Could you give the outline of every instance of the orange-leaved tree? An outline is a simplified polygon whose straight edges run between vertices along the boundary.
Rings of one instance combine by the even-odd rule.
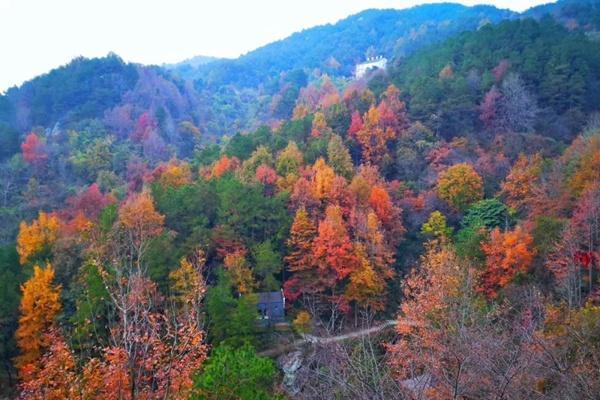
[[[485,293],[488,297],[493,298],[497,296],[498,290],[506,286],[511,283],[517,274],[527,272],[533,260],[535,254],[535,250],[533,246],[533,237],[519,226],[514,229],[514,230],[503,232],[498,228],[494,229],[491,233],[489,242],[482,243],[482,249],[486,257],[486,268],[481,277],[481,285],[480,290]]]
[[[285,282],[284,289],[286,297],[292,301],[298,298],[302,293],[306,292],[315,280],[316,269],[312,252],[313,241],[316,236],[316,227],[314,223],[310,218],[305,208],[299,208],[296,212],[295,217],[290,230],[290,234],[287,243],[289,251],[284,260],[287,266],[288,270],[292,273],[292,277]]]
[[[123,230],[125,237],[125,241],[131,248],[130,260],[140,269],[142,259],[152,239],[159,235],[163,231],[164,217],[156,210],[153,199],[149,192],[145,191],[138,194],[133,194],[120,206],[118,214],[118,221]]]
[[[346,288],[345,293],[346,298],[350,301],[355,301],[358,305],[375,310],[382,310],[385,306],[385,282],[382,275],[377,273],[373,267],[369,259],[364,245],[360,243],[355,245],[355,257],[357,258],[358,266],[349,276],[349,282]]]
[[[32,368],[36,368],[44,351],[48,348],[50,344],[46,335],[50,330],[61,308],[60,299],[61,288],[53,283],[55,273],[52,265],[48,264],[43,270],[38,265],[34,266],[33,275],[22,287],[22,296],[20,308],[21,314],[16,335],[17,344],[20,350],[20,354],[16,359],[16,364],[21,374]]]
[[[323,200],[328,198],[331,193],[333,182],[335,177],[335,173],[333,169],[327,164],[323,158],[319,158],[315,163],[313,168],[314,170],[314,175],[312,185],[312,191],[315,198],[319,200]]]
[[[22,383],[21,387],[20,398],[34,400],[51,400],[74,399],[82,399],[80,383],[76,371],[75,360],[71,351],[63,338],[60,334],[57,329],[52,329],[44,335],[44,340],[48,343],[49,347],[40,359],[37,366],[30,368],[26,368],[22,375]]]
[[[528,159],[524,154],[520,154],[517,160],[510,171],[502,185],[501,192],[506,200],[506,204],[518,210],[521,210],[532,205],[535,198],[535,190],[536,186],[539,182],[539,176],[541,172],[542,157],[538,154]]]
[[[476,270],[468,265],[464,265],[449,245],[438,241],[431,241],[426,246],[426,252],[421,259],[420,267],[415,269],[404,281],[403,288],[404,299],[401,305],[396,327],[399,338],[394,344],[389,346],[389,363],[399,379],[417,382],[413,391],[406,390],[410,396],[422,396],[426,394],[427,398],[436,399],[457,398],[464,385],[469,383],[468,370],[469,357],[473,355],[469,343],[469,338],[466,334],[474,322],[476,299],[477,295],[471,283],[476,279]]]
[[[318,271],[317,276],[317,288],[322,292],[328,292],[330,299],[335,302],[339,301],[339,295],[341,291],[338,287],[341,282],[351,273],[357,269],[358,265],[358,261],[349,234],[348,229],[342,215],[342,211],[340,207],[336,205],[329,205],[325,212],[325,217],[319,224],[317,236],[313,243],[313,255],[316,265]]]

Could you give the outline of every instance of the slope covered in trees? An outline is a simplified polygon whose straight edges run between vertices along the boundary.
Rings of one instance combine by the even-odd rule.
[[[389,58],[406,55],[424,45],[441,40],[455,33],[466,30],[473,30],[486,22],[496,23],[504,19],[514,17],[515,13],[490,6],[467,7],[456,4],[437,4],[420,6],[403,10],[367,10],[335,23],[312,28],[296,33],[285,39],[268,45],[248,53],[235,60],[225,60],[198,67],[196,77],[212,87],[230,84],[242,87],[255,86],[270,79],[277,79],[280,73],[296,69],[319,69],[331,75],[351,75],[355,64],[364,60],[365,54],[384,55]]]
[[[0,163],[0,382],[7,395],[35,399],[284,399],[544,398],[595,399],[600,389],[598,336],[600,331],[600,143],[598,44],[587,35],[547,19],[510,21],[462,34],[413,53],[386,74],[374,74],[361,81],[293,75],[299,92],[286,100],[289,116],[244,133],[232,132],[217,144],[199,125],[201,97],[191,85],[155,67],[128,65],[116,58],[78,61],[2,96],[2,143],[12,143]],[[285,294],[285,318],[272,325],[257,304],[274,293]],[[93,72],[99,65],[113,72],[105,78],[114,83],[131,73],[131,86],[108,84]],[[296,344],[309,348],[274,360],[263,357]],[[72,81],[53,97],[62,108],[54,108],[46,97],[61,80]],[[373,329],[396,319],[395,330]],[[26,92],[39,99],[28,104]],[[40,113],[22,113],[32,107]]]
[[[441,44],[422,51],[407,59],[391,73],[391,79],[398,86],[404,88],[411,117],[421,120],[433,129],[447,136],[478,131],[483,126],[489,130],[504,131],[536,131],[558,140],[570,140],[585,123],[586,115],[595,109],[600,100],[598,96],[600,62],[598,42],[587,39],[583,32],[570,32],[548,17],[538,22],[531,20],[502,22],[496,26],[486,26],[475,32],[464,33]],[[513,73],[514,79],[503,79]]]

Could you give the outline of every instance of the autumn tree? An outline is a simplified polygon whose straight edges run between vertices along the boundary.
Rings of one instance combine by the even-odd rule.
[[[137,142],[142,142],[150,138],[155,132],[158,128],[158,122],[155,117],[148,112],[144,112],[144,113],[140,115],[135,126],[134,130],[131,132],[130,137],[133,140]]]
[[[431,235],[442,240],[447,240],[451,237],[452,233],[452,228],[447,225],[446,217],[439,211],[436,210],[431,213],[427,221],[423,224],[420,232],[427,235]]]
[[[48,159],[48,155],[45,149],[45,145],[35,133],[31,131],[31,133],[27,135],[24,141],[21,145],[22,154],[25,161],[37,167],[41,167]]]
[[[197,250],[190,258],[181,258],[179,267],[171,272],[169,276],[171,283],[171,289],[174,298],[181,308],[189,308],[200,314],[200,304],[204,297],[206,290],[206,284],[202,273],[206,260],[205,253],[201,250]]]
[[[600,259],[599,255],[600,249],[600,186],[595,186],[586,190],[576,204],[571,218],[560,233],[560,239],[556,241],[546,261],[546,266],[554,273],[559,291],[565,299],[569,307],[573,308],[583,305],[588,297],[594,295],[594,287],[597,287],[597,271],[600,267]]]
[[[271,167],[274,165],[273,157],[270,151],[264,146],[259,146],[251,155],[250,157],[243,162],[240,169],[239,174],[240,179],[244,182],[251,182],[255,176],[257,170],[261,165],[265,165]]]
[[[106,227],[108,242],[92,261],[98,269],[115,315],[110,320],[109,339],[110,347],[104,349],[103,357],[90,367],[88,373],[107,382],[105,389],[100,389],[99,398],[187,398],[192,382],[192,375],[205,358],[204,335],[200,327],[197,307],[202,295],[203,280],[198,274],[201,260],[187,260],[190,264],[182,263],[181,268],[172,274],[173,284],[178,301],[192,303],[175,309],[167,308],[156,284],[146,275],[147,263],[145,256],[151,245],[164,229],[164,216],[157,211],[150,193],[146,191],[132,194],[125,200]],[[199,293],[189,293],[198,289]]]
[[[515,230],[503,232],[498,228],[494,229],[491,233],[489,243],[482,243],[482,248],[486,257],[486,268],[481,277],[481,291],[491,298],[495,298],[498,294],[498,290],[506,286],[513,281],[516,275],[520,273],[526,273],[531,265],[535,252],[533,245],[533,237],[519,226],[514,229]]]
[[[336,173],[348,179],[352,176],[353,170],[353,163],[349,152],[342,139],[339,135],[332,135],[327,148],[328,161]]]
[[[460,163],[452,166],[441,173],[438,178],[437,187],[438,196],[459,211],[464,211],[467,206],[483,197],[483,180],[470,164],[466,163]]]
[[[26,399],[39,400],[81,399],[80,382],[76,370],[75,358],[65,341],[58,331],[54,328],[44,334],[44,340],[48,344],[48,348],[39,361],[39,366],[24,369],[22,380],[24,380],[20,388],[20,398]]]
[[[449,64],[448,64],[442,68],[439,73],[438,76],[440,80],[450,80],[454,75],[454,71],[451,65]]]
[[[226,255],[224,259],[224,265],[226,271],[238,293],[242,295],[252,293],[257,286],[256,282],[245,256],[245,251],[238,251]]]
[[[349,282],[345,291],[345,295],[348,301],[354,301],[361,306],[375,310],[382,310],[385,306],[385,284],[384,277],[377,273],[373,267],[368,257],[365,247],[360,243],[355,246],[355,255],[358,265],[356,269],[350,273]]]
[[[46,336],[50,331],[61,308],[60,300],[61,288],[53,283],[55,273],[52,265],[48,264],[44,269],[34,265],[33,275],[22,287],[22,298],[20,307],[21,315],[19,319],[19,326],[16,332],[17,344],[22,353],[15,359],[21,375],[25,375],[30,370],[39,366],[40,359],[44,352],[51,344]]]
[[[510,61],[506,59],[503,59],[493,68],[492,73],[496,81],[496,82],[500,82],[505,76],[509,69],[511,65]]]
[[[219,160],[215,161],[209,171],[202,175],[208,178],[219,178],[225,174],[231,172],[235,170],[239,167],[240,163],[239,159],[236,157],[228,157],[227,155],[223,155]]]
[[[496,308],[490,314],[475,289],[479,273],[473,266],[457,257],[449,245],[435,242],[427,245],[419,268],[414,270],[405,280],[403,286],[404,299],[402,303],[396,327],[399,339],[389,347],[389,362],[395,372],[403,393],[409,398],[447,399],[452,398],[492,398],[505,396],[509,398],[525,398],[537,394],[535,370],[539,359],[534,350],[535,342],[533,336],[537,327],[534,316],[541,306],[534,294],[526,297],[524,292],[521,306],[514,304]]]
[[[391,161],[391,156],[389,146],[392,141],[398,138],[401,132],[408,126],[404,102],[401,101],[399,97],[400,92],[395,86],[390,85],[383,94],[380,102],[377,107],[373,106],[366,112],[361,121],[357,116],[353,115],[349,131],[349,135],[357,140],[362,150],[363,162],[376,165],[383,165]]]
[[[591,186],[598,185],[600,172],[600,134],[594,134],[587,137],[577,138],[565,153],[565,162],[574,163],[573,170],[568,179],[568,187],[575,195],[579,195]],[[571,161],[567,161],[570,157]]]
[[[110,347],[104,349],[103,359],[91,365],[88,373],[104,380],[104,388],[99,388],[99,398],[161,398],[187,399],[192,385],[192,376],[206,358],[206,350],[203,331],[199,328],[198,319],[193,309],[182,309],[187,312],[179,314],[168,313],[162,305],[156,284],[143,275],[142,271],[135,269],[127,276],[119,276],[117,280],[111,278],[108,273],[104,271],[105,283],[108,288],[109,297],[117,313],[117,320],[112,323]]]
[[[115,202],[115,200],[113,196],[102,193],[98,184],[95,183],[90,185],[87,189],[83,190],[75,196],[68,198],[67,203],[72,210],[71,215],[75,217],[78,213],[82,213],[85,217],[92,220],[96,220],[102,210],[108,205]]]
[[[570,398],[593,399],[600,390],[600,371],[594,367],[600,363],[600,345],[597,339],[600,322],[600,307],[589,300],[580,308],[569,310],[566,305],[549,305],[546,310],[544,324],[536,333],[537,347],[543,356],[539,362],[542,371],[547,372],[538,379],[538,386],[544,389],[544,395],[549,398],[562,399]]]
[[[502,95],[498,89],[494,85],[486,94],[482,102],[479,106],[479,117],[482,122],[486,128],[491,128],[494,122],[497,117],[497,113],[498,101],[501,99]]]
[[[163,164],[156,168],[153,174],[155,179],[162,185],[166,187],[179,187],[183,185],[190,184],[192,180],[191,169],[189,163],[175,160],[171,160],[169,163]]]
[[[500,88],[502,95],[498,102],[497,113],[497,117],[494,124],[497,130],[513,132],[530,132],[533,130],[535,121],[539,110],[535,98],[530,94],[521,78],[515,74],[509,74],[503,81]]]
[[[369,204],[372,208],[376,214],[380,221],[386,224],[390,223],[393,218],[396,217],[394,207],[392,203],[391,199],[386,189],[380,186],[376,185],[371,187],[371,192],[369,198]]]
[[[542,159],[540,153],[529,158],[521,153],[506,178],[501,187],[501,193],[506,199],[506,203],[517,210],[523,210],[533,205],[536,197],[536,186],[539,182],[542,164]]]
[[[312,125],[311,136],[315,138],[327,135],[331,133],[331,128],[327,124],[325,116],[322,112],[315,112]]]
[[[52,245],[56,241],[60,222],[57,216],[53,214],[48,214],[40,211],[37,219],[28,224],[25,222],[21,222],[18,236],[17,237],[17,251],[22,265],[26,264],[33,256]]]
[[[420,269],[413,271],[403,283],[403,292],[406,299],[401,303],[396,329],[400,339],[390,347],[390,363],[400,380],[412,379],[417,381],[421,379],[427,379],[426,386],[414,388],[420,393],[428,393],[428,389],[435,389],[433,398],[439,399],[451,397],[452,392],[450,388],[456,387],[464,377],[457,373],[464,362],[466,357],[456,342],[452,342],[452,333],[470,323],[468,318],[454,318],[453,315],[461,314],[469,318],[472,312],[471,298],[475,296],[473,289],[467,286],[465,291],[460,290],[461,286],[473,276],[474,270],[460,265],[458,258],[448,246],[431,243],[427,248],[426,253],[422,256]]]
[[[283,176],[287,176],[289,174],[298,174],[299,169],[303,162],[303,156],[295,142],[290,141],[285,148],[281,152],[278,156],[276,162],[276,169],[278,173]]]
[[[292,322],[292,324],[296,332],[301,333],[309,333],[311,329],[311,315],[305,310],[300,310]]]
[[[131,249],[130,257],[129,261],[135,264],[136,268],[141,268],[142,260],[147,250],[151,240],[160,234],[163,230],[164,218],[155,208],[154,201],[149,192],[145,191],[138,194],[133,194],[120,206],[118,214],[118,223],[122,227],[126,240]]]
[[[363,129],[363,121],[361,115],[358,111],[354,111],[351,116],[351,120],[350,125],[348,131],[348,136],[353,138],[356,137],[356,134]]]
[[[315,163],[313,167],[314,171],[314,175],[312,183],[312,192],[315,198],[319,200],[324,200],[328,198],[331,193],[335,176],[334,170],[327,164],[323,158],[319,158]]]
[[[278,177],[276,171],[272,168],[262,163],[256,170],[255,177],[256,181],[260,182],[262,184],[268,189],[273,187],[277,183]],[[267,192],[271,192],[271,190],[267,190]]]
[[[383,94],[379,105],[378,106],[381,120],[385,127],[393,129],[395,137],[398,137],[401,133],[408,125],[408,121],[406,113],[406,105],[400,98],[400,90],[392,84],[387,87]]]
[[[384,234],[384,230],[377,215],[374,211],[369,211],[366,215],[366,221],[360,222],[361,228],[355,229],[354,238],[354,254],[357,264],[356,269],[351,272],[346,289],[346,295],[349,300],[354,300],[360,306],[372,310],[381,310],[385,307],[387,292],[387,281],[394,277],[395,273],[392,267],[395,260],[394,253],[395,245],[400,241],[400,237],[391,238],[391,234],[401,236],[402,231],[398,229],[392,233]]]
[[[317,281],[312,289],[318,292],[326,291],[330,293],[330,299],[336,302],[339,298],[338,290],[336,287],[341,281],[357,268],[357,261],[347,228],[346,223],[343,219],[340,207],[331,205],[325,210],[325,217],[319,224],[318,233],[313,243],[313,255],[317,269]]]
[[[378,165],[389,158],[387,143],[396,137],[396,132],[390,127],[385,127],[381,120],[380,110],[372,106],[363,118],[364,123],[362,129],[355,133],[356,140],[360,144],[362,151],[363,162]]]
[[[294,220],[291,227],[289,237],[287,241],[288,251],[288,255],[284,258],[288,271],[292,273],[292,277],[285,282],[284,287],[286,297],[292,301],[298,298],[304,291],[309,282],[315,279],[315,266],[312,251],[312,243],[316,235],[317,230],[315,225],[304,208],[299,208],[296,212]]]

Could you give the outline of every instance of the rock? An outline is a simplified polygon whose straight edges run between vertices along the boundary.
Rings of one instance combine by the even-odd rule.
[[[296,384],[296,380],[297,372],[302,366],[303,357],[301,351],[294,351],[294,352],[282,355],[278,359],[278,364],[284,375],[283,384],[287,391],[291,395],[295,395],[299,393],[300,389]]]

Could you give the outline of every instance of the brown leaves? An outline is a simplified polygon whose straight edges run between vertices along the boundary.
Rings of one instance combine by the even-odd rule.
[[[399,98],[399,91],[395,86],[390,85],[382,96],[382,100],[377,107],[373,106],[366,112],[361,120],[359,114],[354,112],[349,130],[349,135],[355,138],[360,145],[362,150],[363,161],[367,164],[380,165],[385,162],[389,162],[391,158],[388,147],[388,142],[396,139],[405,128],[407,124],[407,120],[405,112],[405,105]]]
[[[533,205],[535,198],[535,189],[540,177],[542,162],[541,156],[537,154],[528,159],[524,154],[520,154],[517,160],[503,183],[501,193],[506,197],[506,204],[518,210],[522,210],[526,207]]]

